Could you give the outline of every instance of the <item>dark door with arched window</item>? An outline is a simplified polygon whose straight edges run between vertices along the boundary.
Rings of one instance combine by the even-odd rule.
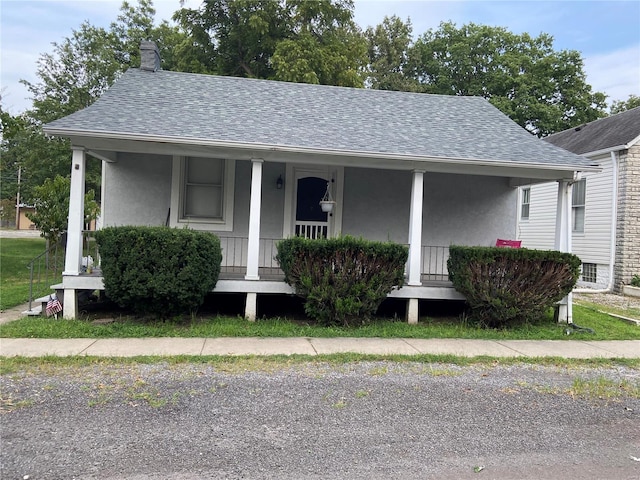
[[[327,187],[327,179],[313,176],[297,178],[296,192],[295,229],[295,235],[313,239],[320,238],[328,238],[329,221],[328,214],[322,211],[319,203],[326,191]]]

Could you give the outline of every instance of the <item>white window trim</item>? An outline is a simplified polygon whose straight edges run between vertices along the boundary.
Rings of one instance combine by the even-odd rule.
[[[586,197],[587,195],[586,190],[587,186],[586,181],[586,177],[579,181],[584,185],[584,196],[583,203],[577,205],[573,203],[573,193],[571,200],[571,230],[573,234],[581,235],[585,233],[586,225]],[[576,212],[580,209],[582,212],[582,229],[576,229],[575,220]],[[575,183],[574,186],[575,189]]]
[[[225,164],[224,183],[223,187],[224,191],[223,220],[217,220],[212,219],[206,221],[180,218],[181,206],[184,188],[184,162],[186,157],[180,156],[174,156],[172,166],[171,204],[170,219],[170,227],[188,227],[196,230],[233,232],[234,195],[235,185],[235,160],[225,159]]]
[[[529,221],[531,213],[531,187],[522,187],[520,190],[520,199],[519,210],[520,220],[525,222]],[[525,197],[525,191],[528,191],[529,195],[528,202],[525,204],[528,205],[528,214],[526,217],[522,215]]]
[[[321,167],[313,165],[296,165],[288,163],[286,167],[285,196],[283,230],[283,238],[288,238],[295,235],[295,200],[297,176],[301,171],[310,176],[317,176],[322,179],[325,174],[327,179],[334,178],[336,184],[334,194],[334,198],[336,205],[333,213],[332,220],[329,222],[328,237],[341,236],[344,198],[344,167]]]

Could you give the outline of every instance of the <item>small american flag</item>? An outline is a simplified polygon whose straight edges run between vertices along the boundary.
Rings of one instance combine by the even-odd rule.
[[[49,299],[46,306],[46,315],[49,317],[53,315],[57,317],[57,313],[61,312],[63,308],[56,295],[49,295]]]

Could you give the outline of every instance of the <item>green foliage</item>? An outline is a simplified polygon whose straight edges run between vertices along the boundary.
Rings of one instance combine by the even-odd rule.
[[[630,283],[631,286],[636,287],[640,287],[640,275],[634,275]]]
[[[404,246],[391,243],[374,242],[345,236],[340,238],[311,240],[298,237],[283,240],[278,243],[278,253],[276,258],[285,274],[285,281],[295,288],[297,295],[305,299],[305,312],[312,318],[326,325],[339,324],[347,326],[355,321],[362,323],[370,317],[394,287],[402,287],[404,280],[404,269],[409,250]]]
[[[544,312],[568,294],[574,287],[580,273],[581,260],[576,256],[568,253],[549,251],[487,247],[471,247],[451,246],[448,264],[449,277],[456,289],[465,296],[471,311],[472,318],[488,327],[503,327],[515,324],[533,322],[544,316]]]
[[[640,96],[631,94],[626,101],[614,101],[611,106],[610,113],[612,115],[624,112],[625,111],[630,110],[634,108],[640,107]]]
[[[108,28],[96,27],[86,21],[59,43],[54,43],[51,52],[41,54],[38,60],[35,82],[23,81],[32,96],[33,108],[29,111],[14,117],[0,110],[0,117],[2,121],[2,141],[0,155],[0,164],[3,180],[2,198],[16,198],[17,172],[21,167],[21,202],[33,204],[33,189],[57,175],[68,176],[71,168],[70,141],[66,139],[48,137],[42,131],[43,124],[70,114],[91,104],[100,97],[127,68],[139,65],[140,59],[139,48],[141,39],[155,40],[160,50],[164,69],[173,69],[175,46],[183,41],[186,35],[164,21],[157,28],[153,22],[155,11],[150,0],[138,0],[136,8],[123,1],[120,15]],[[89,157],[87,163],[86,182],[89,189],[100,192],[101,161]]]
[[[212,0],[203,3],[199,9],[181,9],[175,13],[174,18],[189,35],[189,39],[177,47],[179,52],[178,68],[186,71],[255,78],[361,87],[363,83],[362,76],[366,62],[366,47],[361,32],[353,20],[353,4],[351,0],[321,0],[317,1],[295,0]]]
[[[338,326],[326,327],[284,318],[261,318],[255,322],[248,322],[239,315],[234,317],[220,316],[191,316],[170,322],[159,319],[149,320],[126,315],[121,310],[101,312],[84,319],[63,319],[53,322],[45,317],[28,317],[0,325],[0,337],[21,338],[118,338],[183,337],[211,338],[228,337],[293,337],[332,338],[336,337],[413,338],[427,339],[445,338],[500,340],[552,340],[569,341],[578,339],[599,340],[640,340],[640,328],[618,320],[598,311],[602,305],[597,308],[588,308],[574,305],[574,318],[576,323],[594,330],[595,334],[576,332],[566,336],[565,327],[553,322],[551,313],[544,324],[514,326],[508,329],[487,329],[464,323],[450,317],[422,318],[416,326],[401,320],[375,319],[365,325],[348,327]],[[104,318],[105,314],[117,320],[110,323],[92,323],[92,318]]]
[[[163,60],[163,68],[170,69],[174,66],[166,62],[176,43],[183,41],[176,26],[171,28],[165,21],[158,27],[154,27],[155,11],[150,0],[139,0],[137,7],[133,7],[126,1],[122,3],[121,12],[116,22],[112,22],[109,28],[96,27],[85,21],[60,43],[53,43],[53,52],[40,55],[37,72],[38,82],[22,81],[33,96],[33,106],[32,117],[40,122],[46,123],[70,114],[90,105],[102,95],[127,68],[140,66],[140,40],[153,40],[157,42],[162,54],[166,54]]]
[[[166,227],[110,227],[96,232],[96,239],[99,245],[106,296],[122,307],[130,308],[139,314],[155,314],[165,317],[195,310],[203,303],[205,295],[214,289],[218,279],[222,257],[219,238],[211,234],[185,229],[173,229]]]
[[[51,179],[46,179],[42,185],[34,188],[34,198],[33,205],[36,210],[32,213],[27,213],[27,217],[35,224],[42,237],[55,244],[59,239],[61,234],[67,229],[69,214],[70,180],[58,175]],[[99,208],[94,198],[94,193],[91,189],[85,194],[84,205],[84,223],[88,224],[98,216]]]
[[[369,27],[365,33],[368,45],[369,67],[369,73],[368,82],[373,89],[402,91],[417,91],[419,84],[408,72],[408,57],[412,40],[412,26],[409,18],[405,24],[398,16],[385,17],[382,24],[375,27]]]
[[[500,27],[487,26],[470,23],[459,28],[452,22],[443,22],[437,30],[429,30],[417,40],[410,55],[410,61],[415,78],[422,84],[426,93],[482,96],[523,127],[536,134],[542,136],[588,122],[604,116],[605,95],[599,92],[593,93],[586,81],[582,59],[579,52],[566,50],[558,51],[553,50],[553,38],[545,33],[533,38],[527,33],[518,35]]]
[[[43,239],[36,238],[22,239],[0,238],[0,310],[5,310],[28,301],[29,297],[30,273],[28,265],[37,255],[42,254],[45,249],[45,243]],[[46,286],[51,287],[51,283]]]
[[[46,179],[53,178],[57,175],[69,176],[71,169],[71,154],[68,140],[46,136],[42,131],[40,124],[27,114],[12,116],[6,112],[0,112],[0,117],[2,121],[2,138],[0,146],[0,170],[2,174],[2,198],[12,199],[15,204],[18,182],[18,171],[21,170],[20,194],[21,203],[32,204],[34,199],[34,188],[43,184]],[[100,185],[100,162],[91,157],[87,162],[86,183],[88,188],[99,191]]]

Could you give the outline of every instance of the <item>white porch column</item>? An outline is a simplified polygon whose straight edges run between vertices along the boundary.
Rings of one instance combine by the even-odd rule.
[[[424,171],[416,170],[413,173],[410,212],[409,239],[409,255],[407,268],[408,278],[408,285],[413,286],[421,286],[421,254],[422,232],[423,186]]]
[[[86,156],[83,148],[76,147],[72,147],[72,159],[69,208],[65,265],[63,276],[70,276],[79,275],[81,271],[84,219],[85,172],[86,162]],[[64,289],[64,303],[63,318],[75,318],[77,314],[77,296],[74,289]]]
[[[261,209],[261,195],[262,173],[263,159],[252,159],[251,197],[250,202],[249,220],[248,241],[247,268],[245,280],[259,280],[259,243],[260,231]]]
[[[571,252],[572,246],[572,221],[571,216],[572,194],[572,182],[565,180],[558,181],[558,191],[556,221],[555,236],[555,249],[562,252]],[[568,323],[572,323],[572,293],[569,293],[566,297],[561,300],[558,305],[558,322]]]

